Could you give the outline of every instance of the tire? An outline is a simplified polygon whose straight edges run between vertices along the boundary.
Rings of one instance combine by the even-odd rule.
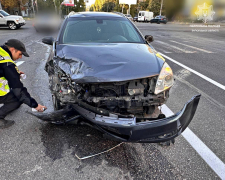
[[[17,24],[16,26],[15,22],[8,22],[8,25],[9,29],[14,30],[18,29],[17,28]]]
[[[62,109],[62,106],[60,105],[60,101],[55,94],[52,94],[52,98],[54,110],[58,110]]]

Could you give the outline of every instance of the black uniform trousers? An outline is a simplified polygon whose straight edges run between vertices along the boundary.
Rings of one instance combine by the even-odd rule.
[[[0,108],[0,119],[4,119],[9,113],[19,108],[22,103],[20,102],[12,92],[10,92],[4,96],[0,96],[0,104],[5,104],[1,107]]]

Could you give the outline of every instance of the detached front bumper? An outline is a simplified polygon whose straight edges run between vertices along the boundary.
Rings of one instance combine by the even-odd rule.
[[[75,104],[75,110],[86,119],[87,119],[92,123],[94,127],[103,132],[105,136],[111,139],[118,140],[124,142],[146,142],[151,143],[164,142],[173,139],[181,134],[187,127],[193,118],[198,105],[200,99],[200,95],[196,95],[190,100],[186,103],[181,111],[170,117],[159,119],[151,120],[153,119],[143,119],[146,120],[150,120],[144,122],[136,123],[136,117],[132,118],[119,118],[113,117],[100,116],[81,107]]]
[[[108,113],[100,111],[101,115],[95,112],[88,110],[82,106],[75,104],[72,106],[75,111],[84,118],[86,123],[103,132],[104,136],[110,139],[125,142],[140,142],[155,143],[168,141],[173,139],[181,134],[187,127],[193,118],[197,108],[201,95],[196,95],[184,105],[183,109],[179,112],[172,116],[165,118],[160,119],[160,118],[155,119],[145,118],[140,118],[145,122],[135,122],[140,119],[133,117],[126,118],[122,117],[118,117],[116,114],[103,115]],[[70,111],[68,110],[61,110],[53,112],[56,115],[50,114],[37,114],[31,113],[40,119],[47,121],[55,122],[59,122],[60,116],[62,117]]]

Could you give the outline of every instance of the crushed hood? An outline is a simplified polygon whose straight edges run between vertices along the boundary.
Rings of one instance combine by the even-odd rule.
[[[146,44],[122,43],[112,43],[108,44],[95,44],[63,45],[56,45],[56,51],[57,53],[54,59],[58,66],[67,74],[74,80],[78,83],[103,82],[111,82],[124,81],[143,78],[153,76],[159,74],[164,61],[155,55],[155,50]]]

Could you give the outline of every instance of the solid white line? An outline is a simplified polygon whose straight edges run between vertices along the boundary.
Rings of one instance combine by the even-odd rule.
[[[199,76],[205,80],[224,90],[225,90],[225,86],[215,81],[210,78],[209,78],[206,76],[186,66],[167,56],[161,53],[158,54],[160,54],[167,59],[184,68],[195,74]]]
[[[16,65],[19,66],[25,62],[26,61],[20,61],[16,62]]]
[[[192,51],[187,51],[178,47],[172,45],[161,41],[154,41],[164,45],[166,45],[166,46],[171,48],[171,47],[185,53],[196,53]]]
[[[181,134],[197,152],[202,158],[211,168],[222,180],[225,180],[225,165],[209,148],[193,133],[189,128],[185,128],[187,129]],[[163,105],[161,111],[168,117],[175,114],[165,105]]]
[[[214,53],[210,51],[209,51],[199,48],[192,46],[181,43],[171,40],[170,41],[184,46],[186,46],[194,49],[208,53]]]

